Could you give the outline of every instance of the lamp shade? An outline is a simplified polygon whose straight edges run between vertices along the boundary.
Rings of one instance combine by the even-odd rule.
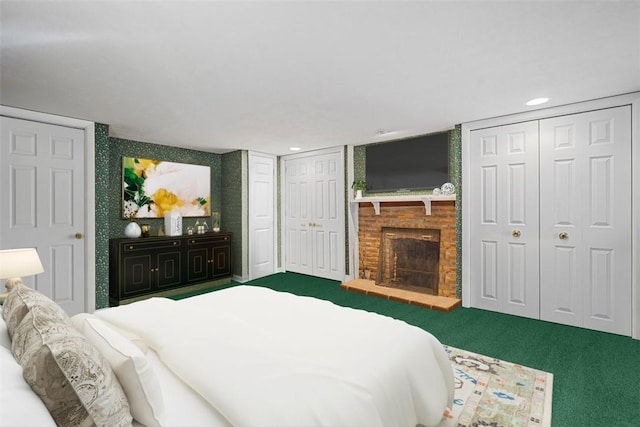
[[[5,279],[22,277],[42,273],[44,270],[37,252],[35,248],[22,248],[18,249],[12,249],[0,250],[0,279]]]

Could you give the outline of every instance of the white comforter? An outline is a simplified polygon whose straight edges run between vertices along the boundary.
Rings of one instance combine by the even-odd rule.
[[[165,364],[236,426],[394,426],[437,425],[453,398],[453,379],[452,370],[441,345],[431,334],[395,319],[359,310],[340,307],[329,302],[251,286],[238,286],[178,301],[161,298],[154,298],[119,307],[95,312],[98,317],[141,336]],[[165,397],[170,398],[170,390],[164,390]]]

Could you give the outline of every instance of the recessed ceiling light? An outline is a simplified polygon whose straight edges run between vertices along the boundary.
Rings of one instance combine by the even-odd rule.
[[[302,149],[299,147],[290,147],[289,150],[292,151],[299,151]]]
[[[543,97],[539,98],[532,99],[525,103],[527,104],[525,105],[532,106],[543,104],[549,101],[549,98]]]

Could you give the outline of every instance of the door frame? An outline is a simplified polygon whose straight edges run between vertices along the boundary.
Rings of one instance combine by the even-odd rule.
[[[38,112],[0,105],[0,115],[13,118],[79,129],[84,132],[85,164],[85,207],[84,211],[85,217],[84,241],[85,259],[85,311],[91,313],[95,311],[96,294],[95,255],[95,157],[95,123],[89,121]]]
[[[278,226],[280,230],[280,238],[282,250],[278,262],[281,267],[280,271],[286,271],[286,265],[285,258],[288,252],[285,223],[286,217],[284,210],[287,206],[286,191],[286,169],[285,165],[287,160],[293,160],[303,158],[307,158],[336,153],[339,153],[339,157],[340,161],[339,170],[345,171],[345,150],[343,146],[335,146],[335,147],[282,156],[279,159],[280,177],[279,184],[280,192],[279,215]],[[343,226],[340,230],[340,236],[343,247],[346,245],[346,233],[344,224],[346,220],[345,207],[345,194],[346,180],[342,189],[337,195],[341,200],[338,200],[339,214],[342,218],[342,222]],[[341,276],[346,279],[346,262],[341,262]],[[344,248],[343,256],[347,256],[347,250]]]
[[[631,180],[632,188],[637,190],[632,192],[631,210],[632,220],[631,228],[632,250],[632,337],[640,340],[640,190],[640,157],[640,92],[631,93],[588,101],[497,117],[462,124],[462,254],[470,254],[470,228],[472,212],[466,209],[466,201],[470,199],[469,181],[471,177],[463,172],[470,170],[470,156],[467,145],[471,139],[470,133],[475,130],[527,121],[544,119],[559,116],[580,113],[595,110],[630,105],[632,118],[631,141],[632,157],[631,161],[632,175]],[[470,260],[468,256],[462,256],[462,303],[464,307],[470,307],[471,295]]]

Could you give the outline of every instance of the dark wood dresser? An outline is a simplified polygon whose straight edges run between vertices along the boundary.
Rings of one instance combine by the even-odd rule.
[[[170,296],[211,286],[229,283],[232,273],[232,234],[224,232],[211,232],[203,234],[138,238],[118,238],[110,239],[109,248],[110,269],[109,278],[109,296],[111,305],[118,305],[139,300],[152,296]]]

